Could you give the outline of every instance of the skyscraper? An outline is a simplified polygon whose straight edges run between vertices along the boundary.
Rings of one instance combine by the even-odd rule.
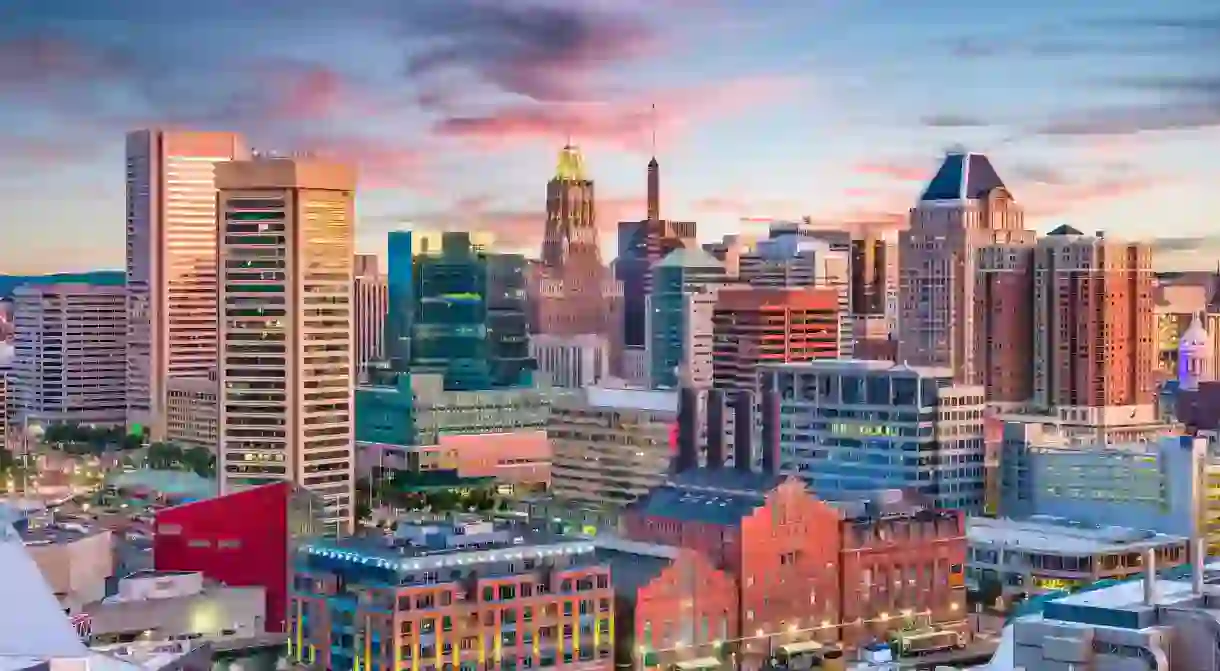
[[[1033,281],[1034,233],[1030,231],[1028,238],[1014,242],[986,246],[979,249],[975,287],[976,301],[974,306],[976,322],[973,344],[976,358],[977,383],[985,387],[988,403],[1010,409],[1022,407],[1032,398],[1033,344]]]
[[[653,388],[678,388],[681,370],[694,377],[696,386],[710,387],[712,381],[713,315],[716,304],[716,292],[727,282],[723,264],[698,247],[676,249],[653,267],[654,285],[648,300],[648,346],[650,383]]]
[[[1150,249],[1147,244],[1119,241],[1100,235],[1090,237],[1068,226],[1061,226],[1039,240],[1034,259],[1033,372],[1034,404],[1043,408],[1085,407],[1096,408],[1123,408],[1146,407],[1153,404],[1155,362],[1153,284]]]
[[[352,389],[354,373],[353,320],[354,198],[356,175],[351,167],[316,160],[268,158],[219,164],[216,173],[221,240],[219,255],[222,271],[219,299],[224,311],[220,329],[220,400],[218,469],[222,493],[276,481],[291,481],[317,494],[324,502],[322,521],[332,533],[350,530],[354,508],[354,474]]]
[[[362,371],[365,365],[372,361],[382,360],[385,356],[385,342],[386,320],[388,308],[388,288],[386,276],[380,273],[376,255],[366,254],[357,254],[354,260],[355,340],[356,351],[355,358],[358,371]]]
[[[985,155],[953,151],[947,155],[910,214],[910,228],[900,234],[899,253],[900,272],[898,342],[898,360],[915,365],[949,367],[958,381],[977,382],[975,342],[976,321],[975,317],[977,252],[982,246],[1018,240],[1030,234],[1024,228],[1023,213]]]
[[[553,271],[583,269],[587,270],[592,266],[601,267],[594,198],[594,182],[586,176],[583,156],[577,147],[568,144],[561,150],[555,174],[547,186],[547,220],[542,252],[542,261],[546,268]]]
[[[214,175],[215,164],[247,156],[242,137],[229,133],[140,130],[126,135],[126,219],[127,355],[127,422],[130,427],[140,426],[148,429],[153,440],[163,440],[167,377],[205,378],[214,370],[217,360],[217,272],[216,199]]]

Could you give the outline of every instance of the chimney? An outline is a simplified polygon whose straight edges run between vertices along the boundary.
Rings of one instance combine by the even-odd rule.
[[[753,396],[752,392],[744,390],[738,392],[734,400],[734,453],[735,469],[744,472],[752,472],[754,415],[753,410]]]
[[[1144,564],[1145,574],[1143,584],[1143,601],[1145,605],[1155,605],[1157,598],[1156,557],[1154,548],[1150,548],[1145,551],[1143,560]]]
[[[774,381],[773,376],[764,375],[761,403],[761,420],[762,460],[763,472],[769,475],[775,475],[779,474],[780,456],[780,394],[773,387]]]
[[[725,455],[724,451],[725,429],[725,395],[723,390],[713,389],[708,392],[707,411],[707,440],[706,465],[708,469],[719,469],[723,466]]]
[[[678,443],[677,454],[673,464],[674,473],[681,473],[696,468],[698,464],[698,391],[689,387],[683,387],[679,390],[678,407]]]

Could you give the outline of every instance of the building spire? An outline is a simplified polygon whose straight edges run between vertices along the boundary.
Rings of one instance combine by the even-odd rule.
[[[652,156],[647,168],[647,217],[649,221],[660,221],[659,164],[656,158],[656,106],[654,102],[651,107],[651,134]]]

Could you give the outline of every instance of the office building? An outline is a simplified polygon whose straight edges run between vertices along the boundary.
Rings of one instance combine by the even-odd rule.
[[[447,390],[466,391],[529,384],[533,363],[529,354],[525,262],[521,255],[489,252],[490,236],[460,232],[430,234],[414,231],[413,236],[413,314],[411,318],[410,367],[413,372],[443,374]]]
[[[166,407],[165,437],[167,441],[188,449],[198,447],[217,452],[219,437],[219,414],[217,377],[215,373],[206,378],[171,378],[166,385]]]
[[[1152,288],[1151,248],[1146,244],[1115,241],[1102,235],[1086,236],[1068,226],[1061,226],[1039,241],[1034,260],[1034,404],[1041,408],[1075,407],[1135,409],[1153,404],[1153,373],[1155,368],[1154,311]]]
[[[537,370],[547,375],[554,387],[575,388],[600,385],[610,374],[610,345],[607,339],[596,335],[562,336],[547,334],[534,334],[530,339],[530,353],[537,365]]]
[[[614,596],[611,566],[598,557],[596,545],[589,540],[549,535],[475,519],[460,519],[432,524],[400,522],[390,546],[378,538],[304,544],[293,554],[294,589],[290,604],[292,646],[298,661],[328,669],[373,668],[468,668],[492,664],[499,668],[580,668],[609,671],[614,667]]]
[[[1024,228],[1024,214],[985,155],[955,151],[948,154],[912,210],[909,229],[899,234],[899,287],[898,360],[918,366],[949,367],[958,381],[973,384],[978,382],[976,339],[977,324],[974,307],[976,302],[977,251],[984,246],[1024,239],[1031,234]]]
[[[293,482],[319,495],[326,504],[325,519],[333,531],[344,532],[354,523],[354,467],[352,397],[355,369],[353,358],[353,262],[355,174],[351,167],[310,159],[258,158],[219,164],[216,170],[220,227],[222,231],[220,301],[224,311],[220,332],[220,418],[218,468],[222,493],[279,481]]]
[[[718,292],[713,319],[713,383],[716,388],[735,390],[757,390],[757,367],[765,363],[790,363],[837,357],[839,352],[839,329],[840,320],[839,291],[828,287],[782,288],[729,287]]]
[[[618,223],[618,254],[615,267],[616,278],[622,283],[623,295],[624,344],[628,347],[642,347],[646,344],[647,298],[651,293],[653,285],[653,267],[662,259],[676,249],[696,246],[696,223],[650,219],[639,221],[627,221]]]
[[[661,483],[670,464],[675,423],[678,415],[678,391],[653,391],[589,387],[568,395],[558,396],[551,410],[547,431],[552,446],[551,491],[559,498],[608,506],[621,506],[630,503]]]
[[[127,318],[125,290],[122,286],[66,284],[29,284],[15,289],[14,349],[15,355],[10,381],[10,402],[14,420],[21,426],[69,423],[124,426],[127,410],[126,356]]]
[[[656,388],[677,388],[679,368],[698,369],[695,373],[710,383],[712,340],[711,324],[715,303],[715,293],[726,281],[723,264],[698,248],[684,248],[672,252],[655,266],[653,272],[653,292],[649,298],[648,329],[651,385]],[[701,359],[703,366],[695,364],[691,359]]]
[[[1173,435],[1149,442],[1108,444],[1068,439],[1053,430],[1039,425],[1009,423],[1004,426],[1001,515],[1016,518],[1047,515],[1100,526],[1127,526],[1181,536],[1191,536],[1197,520],[1211,554],[1220,553],[1220,461],[1204,439]]]
[[[127,364],[128,427],[149,430],[152,440],[163,440],[167,379],[174,377],[206,377],[217,365],[218,288],[216,187],[214,177],[216,164],[249,156],[242,137],[237,134],[147,129],[126,135],[126,212]]]
[[[780,444],[784,472],[805,480],[817,496],[834,499],[880,489],[913,489],[925,496],[936,508],[964,510],[971,513],[983,510],[984,488],[983,391],[979,386],[954,384],[952,371],[944,368],[911,367],[887,362],[856,360],[828,360],[811,362],[760,366],[764,392],[775,390],[782,398]]]
[[[861,236],[853,236],[851,243],[850,274],[850,311],[854,317],[887,317],[889,305],[897,295],[897,237],[872,234],[866,234]]]
[[[975,367],[978,383],[984,387],[988,402],[998,407],[1013,409],[1024,407],[1033,396],[1034,298],[1034,255],[1033,232],[1014,242],[984,246],[977,251],[977,272],[975,277],[974,336]]]
[[[389,303],[389,290],[386,277],[380,273],[376,256],[367,254],[356,255],[354,270],[355,329],[354,333],[356,353],[355,358],[359,370],[362,374],[368,363],[386,359],[385,345],[386,319]]]
[[[362,386],[356,389],[356,433],[359,474],[367,476],[387,470],[420,474],[446,472],[461,478],[494,478],[505,488],[540,488],[550,481],[551,450],[546,434],[548,412],[551,402],[551,390],[546,384],[467,391],[446,389],[441,374],[397,374],[393,383]]]
[[[384,340],[385,359],[392,371],[408,371],[411,359],[410,344],[413,320],[415,315],[414,288],[414,260],[415,248],[414,237],[411,231],[390,231],[387,236],[387,309]]]
[[[1170,568],[1189,563],[1189,537],[1163,534],[1154,531],[1117,526],[1095,526],[1061,518],[1043,517],[1021,520],[971,517],[966,526],[969,554],[967,562],[967,580],[971,589],[991,594],[998,592],[1006,601],[1022,599],[1056,591],[1073,591],[1101,580],[1120,580],[1139,574],[1144,570],[1143,559],[1146,552],[1155,551],[1157,567]]]

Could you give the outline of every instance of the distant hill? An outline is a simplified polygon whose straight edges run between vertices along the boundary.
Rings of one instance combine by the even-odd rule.
[[[61,273],[57,274],[25,276],[19,275],[0,275],[0,299],[11,298],[13,291],[19,286],[26,284],[85,283],[113,286],[125,284],[125,271],[113,270],[103,270],[78,273]]]

